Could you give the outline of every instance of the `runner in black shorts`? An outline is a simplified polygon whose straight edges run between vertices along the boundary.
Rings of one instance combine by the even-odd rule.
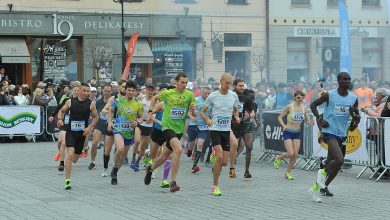
[[[88,84],[82,83],[79,90],[79,94],[77,99],[69,99],[61,109],[58,114],[59,119],[57,123],[58,127],[65,125],[62,119],[64,113],[69,110],[69,122],[67,131],[65,137],[65,141],[67,148],[67,153],[66,164],[65,168],[66,174],[65,189],[71,189],[71,183],[70,178],[72,166],[72,162],[76,163],[78,161],[79,157],[83,150],[85,138],[92,130],[95,125],[99,119],[95,104],[88,99],[90,88]],[[90,117],[91,114],[93,119],[90,125],[88,125],[88,121]]]

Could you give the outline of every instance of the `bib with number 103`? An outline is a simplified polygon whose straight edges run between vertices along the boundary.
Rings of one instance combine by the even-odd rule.
[[[171,112],[171,118],[174,119],[184,119],[185,117],[186,108],[171,108],[170,114]]]
[[[231,122],[231,117],[227,116],[223,117],[224,116],[216,116],[215,119],[215,126],[219,128],[225,128],[229,127],[229,126]]]
[[[71,121],[71,131],[83,131],[85,128],[85,121]]]

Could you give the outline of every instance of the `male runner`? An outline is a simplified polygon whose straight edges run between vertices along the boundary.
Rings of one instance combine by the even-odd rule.
[[[226,73],[221,76],[220,83],[220,90],[211,93],[206,100],[201,111],[201,117],[207,124],[209,126],[211,142],[214,148],[216,160],[213,171],[213,180],[212,195],[219,196],[222,194],[219,188],[218,181],[222,166],[226,166],[228,157],[231,150],[229,145],[231,133],[231,126],[232,112],[237,123],[241,121],[238,115],[238,106],[239,102],[237,94],[229,90],[232,83],[232,76]],[[212,108],[212,119],[207,117],[206,112],[208,108]]]
[[[86,83],[82,83],[79,90],[78,98],[68,100],[58,113],[58,120],[57,124],[59,128],[65,124],[62,120],[64,113],[69,110],[69,122],[65,137],[65,141],[67,148],[67,153],[65,169],[66,175],[65,185],[65,189],[67,190],[71,189],[71,183],[70,178],[72,166],[72,162],[75,163],[78,161],[79,157],[83,150],[85,140],[88,135],[96,124],[99,119],[95,104],[88,98],[90,90],[90,86]],[[92,121],[90,125],[88,125],[88,121],[90,117],[92,114]]]
[[[349,130],[354,131],[357,127],[360,121],[357,96],[349,91],[351,80],[350,75],[346,72],[340,72],[337,77],[338,84],[338,88],[325,93],[311,104],[310,107],[314,115],[317,119],[318,123],[321,123],[323,139],[328,146],[328,158],[330,158],[324,169],[320,169],[318,172],[317,180],[313,187],[311,187],[309,191],[313,198],[313,202],[321,202],[319,195],[319,189],[324,188],[335,178],[343,163],[342,144],[346,139],[348,128],[348,122],[350,115],[353,116]],[[327,103],[325,107],[323,116],[321,117],[316,108],[323,103]]]
[[[134,142],[134,130],[137,124],[137,117],[138,119],[142,118],[142,114],[143,110],[142,103],[135,98],[137,86],[134,81],[128,81],[125,86],[126,96],[121,98],[116,99],[113,103],[108,115],[108,131],[113,130],[115,146],[116,146],[115,158],[115,162],[113,168],[111,172],[111,184],[116,186],[118,182],[117,177],[117,173],[120,168],[121,167],[130,147]],[[115,127],[112,121],[115,111],[117,115],[115,125]]]
[[[105,135],[109,135],[107,132],[107,116],[102,111],[104,107],[107,103],[112,91],[112,85],[108,84],[104,86],[103,91],[103,97],[99,100],[96,102],[96,106],[97,110],[99,113],[99,119],[97,124],[93,132],[93,138],[91,150],[91,162],[88,168],[91,170],[96,169],[95,158],[96,160],[97,151],[97,147],[100,142],[100,141],[102,134]]]
[[[188,111],[190,111],[192,116],[196,118],[195,101],[195,97],[193,93],[185,89],[188,82],[188,77],[184,74],[179,74],[175,77],[176,83],[176,89],[172,89],[164,91],[153,97],[150,107],[152,110],[157,99],[165,102],[162,121],[162,128],[166,141],[166,145],[167,149],[149,166],[147,167],[144,182],[146,185],[150,185],[153,170],[160,166],[164,161],[168,159],[171,154],[173,154],[172,161],[172,169],[170,187],[170,191],[173,192],[180,190],[180,186],[177,185],[176,180],[180,162],[180,158],[182,151],[180,140],[184,132],[185,121],[187,117]],[[149,111],[149,117],[152,117],[153,111]]]

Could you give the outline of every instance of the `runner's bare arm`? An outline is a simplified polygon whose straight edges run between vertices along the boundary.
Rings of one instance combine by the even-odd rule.
[[[350,111],[352,118],[351,124],[350,125],[349,130],[353,131],[357,128],[359,123],[360,123],[360,117],[361,119],[359,112],[358,105],[358,101],[357,99],[353,107],[351,105],[350,110]]]
[[[201,116],[204,121],[206,122],[209,127],[212,126],[212,120],[206,116],[206,112],[208,108],[208,106],[204,105],[203,106],[201,112]]]
[[[115,96],[111,96],[108,100],[107,103],[102,110],[102,111],[104,114],[108,114],[109,112],[109,110],[115,98]]]
[[[237,106],[233,106],[233,115],[235,119],[237,124],[239,124],[241,120],[240,120],[238,108]]]
[[[62,120],[63,117],[65,112],[69,110],[71,106],[71,99],[67,100],[63,107],[60,109],[57,115],[58,117],[57,126],[60,127],[64,125],[63,121]]]
[[[112,119],[113,121],[114,109],[111,107],[109,107],[109,110],[107,116],[107,129],[110,133],[112,131],[113,127],[113,123]]]
[[[99,117],[96,107],[97,106],[93,103],[91,103],[91,114],[93,119],[90,125],[92,127],[94,127],[97,123],[99,119]]]
[[[315,100],[311,103],[310,108],[313,114],[316,118],[318,122],[322,124],[321,126],[323,127],[327,127],[329,126],[328,122],[324,120],[322,116],[320,116],[320,115],[317,108],[320,105],[326,102],[328,102],[329,98],[329,94],[326,92],[319,97],[319,98]]]
[[[286,129],[286,125],[283,121],[283,117],[285,117],[289,111],[290,107],[290,105],[287,105],[285,109],[282,111],[278,117],[278,121],[280,125],[281,125],[283,129]]]

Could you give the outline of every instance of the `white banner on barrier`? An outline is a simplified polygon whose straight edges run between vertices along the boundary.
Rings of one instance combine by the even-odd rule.
[[[384,126],[384,135],[385,153],[385,164],[386,166],[390,166],[390,131],[390,120],[386,120]]]
[[[41,113],[40,115],[41,110],[40,106],[27,106],[19,107],[13,106],[5,107],[0,107],[0,134],[37,134],[41,132],[40,130]]]
[[[358,127],[355,131],[351,132],[349,131],[348,133],[346,151],[345,159],[367,161],[368,159],[368,155],[366,145],[366,123],[367,117],[365,113],[360,113],[361,117],[361,120]],[[325,143],[320,145],[318,142],[319,130],[316,124],[313,128],[313,156],[318,157],[327,157],[327,146]]]

